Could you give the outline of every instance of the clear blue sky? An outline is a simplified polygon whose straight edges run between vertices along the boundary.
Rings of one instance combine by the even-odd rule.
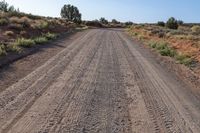
[[[173,16],[186,22],[200,22],[200,0],[6,0],[8,3],[20,8],[20,10],[29,13],[47,16],[59,17],[61,7],[65,4],[72,4],[78,7],[83,16],[83,20],[90,20],[99,19],[100,17],[104,17],[110,20],[115,17],[117,20],[124,21],[142,22],[142,23],[147,22],[156,22],[160,20],[166,21],[169,17]]]

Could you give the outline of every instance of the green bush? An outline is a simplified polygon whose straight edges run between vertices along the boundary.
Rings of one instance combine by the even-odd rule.
[[[159,26],[164,27],[165,26],[165,22],[161,21],[160,21],[156,24]]]
[[[192,62],[192,60],[189,56],[182,54],[177,54],[176,57],[175,57],[178,62],[178,63],[183,64],[187,66],[190,66]]]
[[[31,47],[35,45],[35,41],[31,39],[20,38],[15,41],[14,45],[24,47]]]
[[[175,18],[171,17],[171,19],[170,17],[166,24],[166,27],[170,29],[178,29],[178,22]]]
[[[44,21],[45,22],[40,23],[37,27],[39,29],[47,29],[49,27],[49,23]]]
[[[17,53],[21,53],[22,51],[22,50],[19,46],[15,45],[9,45],[8,47],[8,51]]]
[[[6,55],[6,48],[4,44],[0,44],[0,56]]]
[[[167,56],[174,57],[176,54],[176,52],[172,49],[168,47],[166,47],[166,48],[159,51],[159,53],[163,56]]]
[[[57,38],[57,34],[51,33],[47,32],[49,33],[44,34],[44,38],[45,37],[49,40],[56,39]]]
[[[1,18],[0,21],[0,26],[4,26],[9,24],[9,21],[7,19],[3,18]]]
[[[45,37],[38,37],[34,39],[35,43],[38,44],[42,44],[48,42],[48,39]]]
[[[175,50],[174,50],[168,46],[168,44],[164,42],[151,42],[149,43],[150,47],[151,47],[159,51],[159,53],[163,56],[167,56],[174,57],[176,54]]]
[[[156,42],[150,42],[149,44],[151,48],[156,48],[157,44]]]

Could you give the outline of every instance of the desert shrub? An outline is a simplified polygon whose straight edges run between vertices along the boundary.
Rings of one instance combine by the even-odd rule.
[[[167,56],[174,57],[176,54],[175,50],[174,50],[168,46],[169,45],[165,42],[149,42],[149,46],[159,51],[159,53],[163,56]]]
[[[21,22],[19,17],[14,16],[12,17],[8,20],[12,23],[20,24],[20,22]]]
[[[15,41],[14,45],[24,47],[31,47],[35,45],[35,41],[31,39],[20,38]]]
[[[149,44],[150,47],[155,49],[157,45],[157,42],[153,41],[150,41]]]
[[[191,28],[192,32],[196,34],[200,34],[200,26],[196,25]]]
[[[179,20],[177,21],[178,25],[183,25],[185,23],[181,20]]]
[[[87,26],[102,27],[104,26],[98,21],[93,20],[95,21],[86,21],[85,24]]]
[[[178,23],[176,19],[172,17],[170,18],[169,19],[166,24],[166,27],[170,29],[178,29]]]
[[[103,24],[108,24],[108,20],[102,17],[102,18],[99,19],[99,22]]]
[[[0,21],[0,26],[4,26],[9,24],[9,23],[8,19],[4,18],[1,18]]]
[[[51,33],[49,32],[47,33],[42,36],[47,37],[45,38],[49,40],[56,39],[57,38],[57,34]]]
[[[43,21],[39,23],[36,27],[39,29],[47,29],[49,27],[49,23],[45,21]]]
[[[8,36],[13,36],[14,34],[14,32],[12,31],[5,31],[3,34],[3,35]]]
[[[128,26],[132,26],[133,24],[133,22],[129,21],[124,23],[126,24],[124,25]]]
[[[180,53],[176,55],[176,61],[177,59],[178,63],[183,64],[187,66],[190,66],[192,63],[192,59],[188,56]]]
[[[18,30],[19,31],[23,29],[23,26],[20,24],[10,24],[9,27],[9,29]]]
[[[176,53],[174,50],[168,47],[165,47],[165,48],[159,51],[159,53],[163,56],[167,56],[174,57]]]
[[[15,45],[8,45],[7,51],[10,52],[21,53],[22,51],[22,50],[19,46]]]
[[[112,19],[111,23],[112,22],[114,24],[120,24],[120,22],[115,19]]]
[[[18,18],[20,17],[11,17],[10,20],[11,23],[18,24],[22,25],[23,28],[27,28],[30,27],[30,21],[32,21],[28,18],[24,16],[25,17]]]
[[[4,44],[0,44],[0,56],[6,55],[6,48]]]
[[[34,39],[35,43],[38,44],[42,44],[48,42],[48,39],[45,37],[38,37]]]
[[[164,27],[165,26],[165,22],[161,21],[160,21],[156,24],[159,26]]]

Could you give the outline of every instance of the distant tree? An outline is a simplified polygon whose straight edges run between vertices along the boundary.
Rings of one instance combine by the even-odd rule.
[[[112,19],[111,23],[112,22],[114,24],[119,24],[120,22],[115,19]]]
[[[101,19],[100,17],[100,21],[99,19],[100,23],[104,24],[108,24],[108,20],[106,20],[106,19],[102,17]]]
[[[161,21],[158,21],[157,25],[163,27],[165,26],[165,22]]]
[[[9,4],[4,0],[2,1],[0,1],[0,11],[5,12],[14,12],[15,13],[20,12],[19,9],[15,9],[15,7],[13,6],[9,6]]]
[[[178,22],[174,17],[170,17],[172,18],[169,18],[166,24],[166,27],[170,29],[178,29]]]
[[[183,25],[185,23],[181,20],[176,21],[178,22],[178,25]]]
[[[8,9],[9,5],[6,1],[5,3],[5,0],[1,1],[0,2],[0,11],[7,12],[8,12]]]
[[[129,21],[127,22],[125,22],[126,27],[127,26],[129,26],[133,25],[133,22]]]
[[[67,21],[71,21],[77,23],[81,23],[81,16],[82,16],[77,7],[74,6],[69,4],[70,5],[64,5],[62,9],[61,10],[61,17],[66,19]]]

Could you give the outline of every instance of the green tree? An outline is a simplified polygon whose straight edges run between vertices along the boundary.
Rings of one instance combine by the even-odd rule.
[[[104,24],[108,24],[108,20],[106,20],[106,19],[102,17],[101,19],[100,17],[100,21],[99,19],[100,23]]]
[[[116,19],[112,19],[112,23],[114,24],[118,24],[121,23],[116,20]]]
[[[82,16],[77,7],[76,7],[72,5],[68,4],[69,5],[64,5],[62,9],[61,10],[61,17],[66,19],[67,21],[71,21],[77,23],[81,23],[81,16]]]
[[[7,12],[8,12],[8,9],[9,5],[6,1],[5,3],[5,0],[1,1],[0,2],[0,11]]]
[[[163,27],[165,26],[165,22],[161,21],[158,21],[157,25]]]
[[[176,21],[178,22],[178,25],[183,25],[185,23],[181,20]]]
[[[169,18],[169,19],[166,24],[166,27],[170,29],[178,29],[178,21],[173,17]]]

